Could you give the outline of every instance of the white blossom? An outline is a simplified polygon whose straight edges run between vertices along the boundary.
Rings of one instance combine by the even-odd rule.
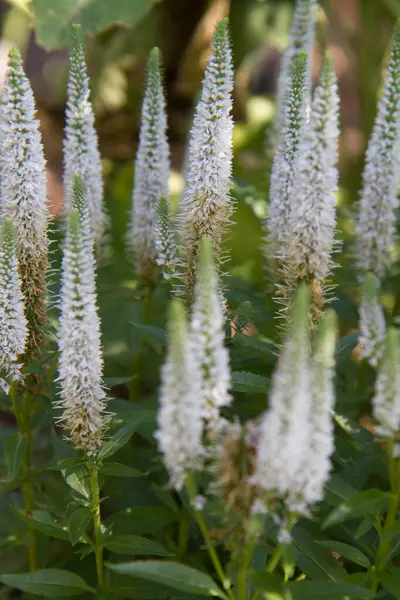
[[[359,328],[360,332],[359,343],[361,347],[361,356],[366,359],[374,367],[376,367],[383,355],[386,336],[386,324],[383,310],[378,297],[379,287],[379,281],[371,272],[365,276],[359,312],[360,316]]]
[[[102,369],[103,365],[100,332],[100,322],[98,314],[95,283],[93,250],[89,249],[78,209],[73,209],[70,214],[64,249],[62,267],[62,278],[60,295],[61,309],[58,339],[59,355],[59,380],[61,384],[61,399],[55,405],[62,410],[59,420],[68,431],[75,446],[91,456],[97,453],[102,442],[108,419],[106,412],[106,397],[102,384]]]
[[[157,217],[154,232],[154,241],[156,253],[156,259],[157,265],[161,268],[164,279],[170,279],[173,275],[176,269],[178,260],[172,220],[171,205],[167,198],[162,197],[159,202],[157,208]]]
[[[229,194],[230,190],[232,165],[232,136],[233,124],[231,115],[232,105],[233,74],[232,59],[227,19],[223,19],[217,26],[212,45],[212,52],[207,65],[203,82],[201,97],[197,106],[190,135],[185,191],[182,202],[183,240],[183,248],[186,262],[185,279],[187,296],[190,303],[193,296],[200,240],[204,235],[208,235],[212,242],[217,263],[221,261],[221,243],[233,209],[233,204]]]
[[[69,76],[67,90],[66,121],[63,144],[64,158],[64,209],[67,215],[72,208],[72,192],[74,176],[79,175],[86,186],[91,217],[92,227],[97,250],[101,247],[107,220],[103,200],[103,184],[101,160],[98,145],[98,139],[94,122],[94,114],[90,98],[89,80],[85,60],[83,47],[80,37],[80,29],[78,25],[74,25],[74,33],[69,62]]]
[[[16,236],[14,226],[10,220],[5,219],[2,224],[0,242],[0,369],[4,377],[19,381],[21,377],[19,370],[20,366],[19,359],[24,353],[28,337],[28,325],[24,311],[24,299],[21,288],[21,279],[19,274],[16,244]],[[7,382],[1,381],[2,387],[7,390]]]
[[[174,299],[171,303],[169,330],[169,338],[167,358],[162,368],[158,418],[158,429],[157,434],[159,449],[163,455],[165,464],[169,473],[171,483],[177,490],[181,489],[188,474],[200,466],[201,458],[203,452],[202,443],[202,409],[201,398],[199,394],[199,383],[198,370],[191,352],[184,309],[179,300]]]
[[[148,278],[152,277],[156,260],[155,234],[154,230],[157,218],[157,206],[162,196],[167,199],[169,194],[168,185],[170,167],[167,134],[167,123],[166,108],[161,71],[161,56],[158,48],[153,48],[149,57],[147,69],[147,80],[142,109],[139,141],[135,164],[134,185],[132,203],[131,243],[134,251],[136,267],[141,277]]]
[[[357,251],[357,265],[361,276],[369,271],[375,274],[378,278],[382,278],[391,263],[391,248],[394,241],[396,225],[396,214],[398,207],[398,193],[400,181],[400,137],[399,133],[400,115],[400,25],[398,25],[394,37],[382,94],[378,106],[376,119],[366,154],[366,162],[363,175],[363,186],[360,200],[357,227],[358,246]]]
[[[388,330],[386,341],[384,356],[380,366],[375,385],[375,393],[372,400],[373,411],[373,415],[379,426],[377,432],[383,436],[393,436],[398,432],[400,425],[400,346],[399,333],[397,329],[393,327]]]
[[[214,436],[218,433],[221,427],[220,409],[230,404],[231,398],[229,393],[230,381],[229,352],[224,345],[224,312],[221,305],[218,277],[214,263],[212,245],[209,238],[204,238],[201,242],[199,258],[199,265],[190,328],[190,342],[194,360],[200,372],[200,386],[198,393],[201,398],[204,419],[209,433]]]
[[[29,82],[23,70],[21,58],[17,50],[10,51],[7,73],[3,91],[0,112],[0,215],[2,219],[9,219],[13,222],[16,232],[19,269],[25,301],[25,311],[29,325],[28,350],[34,353],[43,340],[43,328],[47,319],[46,303],[47,299],[46,276],[48,264],[48,244],[47,231],[49,216],[47,197],[45,162],[39,129],[39,123],[35,116],[35,107],[33,95]]]

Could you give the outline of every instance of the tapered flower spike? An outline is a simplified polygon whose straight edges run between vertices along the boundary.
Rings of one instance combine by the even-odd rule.
[[[70,214],[64,249],[62,268],[62,278],[60,295],[61,305],[60,324],[58,336],[59,358],[59,379],[61,386],[61,400],[55,404],[61,411],[59,421],[68,432],[75,446],[90,456],[96,455],[102,443],[108,421],[106,410],[106,395],[102,386],[102,369],[103,365],[100,335],[100,322],[98,314],[95,284],[93,251],[89,251],[78,209],[73,209]]]
[[[182,488],[188,474],[200,466],[203,451],[202,444],[202,411],[201,398],[199,394],[199,383],[198,370],[195,364],[190,348],[185,312],[183,306],[179,300],[175,299],[171,301],[169,324],[169,337],[167,358],[161,372],[160,406],[158,416],[158,428],[157,435],[159,448],[163,455],[165,464],[169,473],[171,483],[178,491]]]
[[[45,164],[38,121],[35,117],[35,108],[33,95],[28,79],[24,73],[19,52],[14,48],[10,53],[7,73],[2,96],[0,127],[0,213],[1,219],[11,219],[16,230],[17,250],[19,269],[25,301],[25,312],[29,325],[29,337],[26,350],[32,359],[43,341],[45,326],[47,322],[47,297],[46,276],[48,265],[48,242],[47,233],[49,214],[47,203],[47,194]]]
[[[233,124],[231,115],[232,103],[233,76],[232,59],[227,19],[223,19],[217,26],[212,43],[212,51],[205,73],[200,101],[197,106],[190,135],[186,184],[182,205],[183,211],[183,252],[186,261],[185,276],[185,293],[189,304],[193,298],[200,241],[205,234],[211,239],[217,265],[222,261],[221,244],[233,210],[233,204],[229,194],[231,181],[232,161],[232,136]]]
[[[308,100],[306,81],[307,67],[307,57],[305,53],[300,53],[294,58],[284,111],[284,123],[281,131],[279,145],[273,162],[270,187],[269,208],[268,216],[265,225],[267,231],[266,246],[267,256],[275,272],[277,280],[281,280],[281,258],[285,255],[284,251],[288,236],[289,221],[293,203],[297,200],[293,188],[296,163],[298,157],[300,140],[306,118],[306,111]]]
[[[107,220],[103,200],[103,184],[101,160],[98,145],[98,137],[95,129],[93,108],[90,99],[89,79],[87,73],[80,27],[74,23],[72,43],[69,62],[69,76],[67,90],[66,121],[63,144],[64,158],[64,209],[67,215],[72,207],[72,200],[74,176],[79,174],[86,187],[91,218],[91,223],[97,251],[100,251]]]
[[[285,283],[290,293],[299,279],[313,282],[312,293],[314,312],[321,311],[324,300],[323,292],[327,278],[333,265],[332,257],[336,225],[336,202],[335,193],[338,187],[338,139],[339,131],[338,124],[339,100],[337,88],[337,80],[332,59],[327,55],[322,68],[320,82],[315,91],[309,120],[306,124],[300,140],[298,158],[296,163],[293,190],[287,235],[283,249],[281,258],[285,272]]]
[[[398,193],[400,182],[400,133],[399,129],[400,119],[400,20],[396,28],[386,73],[382,95],[378,105],[377,114],[372,134],[370,138],[366,155],[366,162],[363,175],[363,186],[360,200],[357,227],[357,264],[361,277],[368,271],[375,274],[378,278],[382,278],[391,263],[391,248],[394,242],[396,223],[396,214],[398,207]]]
[[[312,362],[312,403],[310,417],[310,427],[309,450],[305,456],[302,470],[303,484],[299,490],[298,499],[300,503],[304,503],[304,509],[323,498],[325,485],[332,467],[331,459],[334,449],[334,436],[333,411],[335,402],[334,377],[336,334],[336,314],[330,309],[325,315],[318,335]]]
[[[278,80],[276,103],[276,117],[272,129],[269,145],[273,146],[276,142],[283,124],[284,107],[290,83],[290,73],[293,60],[300,52],[305,52],[309,59],[308,61],[306,75],[306,86],[309,94],[311,93],[312,73],[312,54],[314,41],[316,12],[317,4],[315,0],[297,0],[293,16],[288,45],[281,59],[280,72]]]
[[[146,88],[143,101],[139,142],[135,164],[135,170],[132,211],[131,242],[134,252],[136,267],[141,278],[151,279],[155,276],[156,254],[155,233],[154,229],[157,219],[157,206],[161,197],[168,198],[169,193],[168,184],[170,167],[167,134],[167,123],[166,108],[161,71],[161,54],[159,48],[153,48],[148,59]]]
[[[14,381],[22,379],[19,370],[21,357],[24,353],[28,337],[28,325],[24,311],[24,299],[21,287],[21,279],[19,274],[16,241],[16,233],[11,220],[5,219],[2,224],[0,238],[0,369],[4,378]],[[0,380],[0,384],[7,392],[8,386],[4,380]]]
[[[211,240],[206,237],[201,241],[198,272],[190,328],[190,341],[194,360],[201,373],[201,386],[198,392],[202,399],[203,415],[208,433],[213,437],[217,435],[221,427],[220,409],[230,404],[231,398],[229,393],[230,381],[229,352],[224,345],[224,312],[221,305],[221,301],[218,278],[213,259],[213,252]]]
[[[157,264],[161,270],[164,278],[169,279],[173,276],[176,270],[178,261],[173,224],[172,222],[171,205],[168,198],[161,197],[157,207],[157,218],[154,233],[154,241],[156,252],[156,260]]]
[[[312,400],[312,378],[309,351],[308,325],[309,291],[305,284],[301,284],[293,303],[289,333],[282,350],[272,381],[269,407],[262,419],[260,427],[254,483],[263,491],[285,501],[290,511],[301,512],[304,507],[297,495],[304,482],[301,470],[305,457],[309,452],[310,422],[310,411]]]
[[[360,321],[359,325],[360,331],[360,336],[359,341],[361,348],[361,357],[367,359],[371,366],[376,367],[383,356],[386,336],[386,323],[382,307],[379,300],[379,281],[371,272],[365,276],[363,286],[360,307]]]
[[[400,371],[399,367],[400,361],[400,344],[399,331],[392,326],[388,331],[386,340],[384,356],[380,366],[375,386],[375,394],[372,400],[373,410],[373,415],[379,426],[376,433],[385,437],[391,437],[398,433],[400,426]]]

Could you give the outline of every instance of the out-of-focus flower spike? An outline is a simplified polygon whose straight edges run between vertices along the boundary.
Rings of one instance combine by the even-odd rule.
[[[366,272],[372,272],[380,279],[384,276],[387,269],[391,264],[391,249],[395,238],[396,220],[398,205],[398,193],[400,182],[400,38],[400,20],[396,27],[381,97],[378,106],[374,127],[370,138],[366,155],[366,162],[363,175],[363,184],[359,206],[357,229],[357,264],[361,278]]]
[[[156,252],[156,261],[162,272],[164,278],[169,279],[173,276],[176,270],[178,261],[175,239],[175,233],[172,220],[171,204],[168,198],[161,197],[157,207],[157,217],[154,234],[154,241]]]
[[[386,323],[382,307],[379,300],[379,281],[373,273],[368,273],[365,278],[363,283],[362,294],[359,312],[360,316],[360,324],[359,322],[360,334],[359,341],[361,348],[361,356],[366,359],[373,367],[377,367],[378,364],[383,355],[386,335]]]
[[[146,87],[143,100],[139,141],[135,164],[134,185],[132,203],[132,218],[130,243],[134,252],[134,256],[137,272],[142,279],[152,279],[156,272],[156,253],[155,226],[157,219],[157,206],[161,198],[168,198],[169,194],[168,186],[170,166],[167,133],[167,123],[166,108],[161,71],[161,54],[159,48],[153,48],[148,58]]]
[[[373,415],[379,426],[376,432],[384,437],[390,437],[394,436],[398,433],[400,426],[400,371],[399,367],[400,361],[400,341],[399,332],[396,328],[392,327],[388,329],[385,347],[384,355],[380,365],[375,387],[375,393],[372,401],[373,411]]]
[[[232,105],[233,73],[231,48],[229,38],[228,19],[224,19],[217,25],[212,44],[212,53],[208,62],[203,82],[201,97],[197,106],[190,135],[185,191],[182,204],[183,252],[186,261],[184,278],[185,282],[185,292],[188,303],[192,302],[193,298],[200,245],[200,241],[204,235],[208,235],[212,242],[216,263],[220,264],[223,258],[221,254],[221,244],[233,210],[233,204],[229,194],[231,181],[232,159],[232,136],[233,124],[231,115]]]
[[[29,337],[26,349],[27,356],[33,359],[44,339],[44,329],[47,323],[47,291],[46,278],[48,266],[48,242],[47,231],[49,219],[49,213],[47,205],[47,193],[45,163],[38,121],[35,117],[35,106],[32,90],[24,72],[19,52],[14,49],[10,51],[7,72],[2,97],[0,127],[0,215],[2,219],[10,219],[13,223],[16,231],[17,251],[22,288],[25,300],[25,312],[29,325]]]

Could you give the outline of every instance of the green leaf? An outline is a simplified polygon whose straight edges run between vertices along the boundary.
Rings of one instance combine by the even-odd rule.
[[[371,591],[359,586],[343,583],[338,583],[330,581],[299,581],[301,582],[289,583],[288,586],[293,596],[293,600],[307,600],[313,598],[319,599],[322,598],[335,598],[346,596],[348,596],[352,599],[366,598],[367,599],[371,597]]]
[[[284,592],[284,582],[278,575],[265,572],[251,572],[251,578],[257,589],[282,596]]]
[[[29,517],[25,515],[24,511],[13,507],[12,508],[13,513],[22,521],[32,528],[51,537],[68,540],[69,536],[67,529],[57,523],[49,512],[42,510],[34,510],[31,512]]]
[[[334,559],[330,552],[316,544],[310,533],[301,527],[297,526],[292,530],[293,544],[296,550],[296,564],[306,575],[314,579],[329,579],[333,581],[339,581],[345,576],[345,572],[338,561]]]
[[[73,546],[78,542],[83,535],[92,517],[92,513],[86,508],[80,508],[71,513],[69,518],[68,525],[68,529],[71,542]]]
[[[27,437],[19,433],[9,437],[6,441],[4,451],[7,464],[7,478],[10,482],[14,480],[20,472],[27,449]]]
[[[128,477],[141,477],[145,474],[133,468],[123,464],[114,462],[110,462],[101,466],[100,471],[102,473],[109,476]]]
[[[395,598],[400,599],[400,569],[390,568],[387,572],[380,575],[380,580],[384,588],[392,594]]]
[[[249,372],[241,371],[236,371],[232,373],[231,387],[232,391],[240,392],[255,393],[264,393],[268,392],[269,388],[269,379],[263,376]]]
[[[105,546],[108,550],[118,554],[139,555],[169,556],[171,554],[161,546],[152,540],[140,536],[132,535],[116,535],[106,539]]]
[[[341,363],[348,358],[358,343],[359,337],[359,332],[354,332],[343,337],[337,342],[336,349],[336,365]]]
[[[348,544],[341,542],[330,540],[317,540],[316,542],[317,544],[326,548],[339,554],[350,561],[368,569],[370,566],[370,562],[363,552],[356,548]]]
[[[82,465],[82,459],[73,457],[69,457],[59,461],[56,463],[49,466],[47,470],[62,471],[72,471],[76,468]]]
[[[177,518],[177,515],[166,508],[162,506],[150,507],[145,506],[129,508],[109,516],[104,522],[105,526],[111,531],[116,534],[153,534],[172,521]]]
[[[182,564],[168,561],[136,561],[134,562],[116,564],[106,563],[106,566],[113,571],[123,574],[146,579],[163,584],[182,591],[200,595],[226,597],[209,575],[193,568]]]
[[[75,469],[73,473],[68,473],[68,470],[63,470],[63,474],[66,482],[71,488],[77,492],[83,497],[89,501],[90,495],[90,484],[89,475],[86,468],[83,466]]]
[[[374,514],[378,511],[383,509],[388,499],[388,495],[387,493],[377,489],[371,489],[357,493],[347,500],[343,502],[329,514],[322,524],[323,528],[331,527],[348,520],[368,514]]]
[[[160,328],[149,325],[142,324],[138,323],[131,322],[132,326],[142,332],[144,338],[150,341],[154,341],[161,342],[165,343],[167,339],[167,333],[165,329]]]
[[[100,459],[104,459],[111,456],[115,453],[127,443],[131,437],[137,430],[139,425],[143,419],[143,416],[140,416],[125,425],[114,433],[111,438],[104,443],[99,454]]]
[[[0,581],[9,587],[18,589],[29,593],[58,598],[59,597],[78,595],[88,591],[95,592],[85,582],[82,578],[75,574],[65,570],[57,569],[44,569],[29,573],[0,575]]]

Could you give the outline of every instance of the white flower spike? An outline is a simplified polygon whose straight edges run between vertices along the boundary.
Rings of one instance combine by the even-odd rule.
[[[169,326],[169,337],[167,358],[161,372],[160,406],[158,416],[158,428],[157,435],[159,448],[164,457],[164,461],[169,473],[171,483],[178,491],[182,488],[188,474],[200,466],[203,452],[202,443],[202,411],[201,398],[199,394],[199,383],[198,371],[190,347],[185,312],[183,306],[179,300],[174,299],[171,303]]]
[[[131,240],[137,270],[140,276],[145,279],[154,278],[156,261],[155,225],[157,220],[157,207],[162,197],[168,198],[169,194],[168,184],[170,167],[168,142],[167,137],[167,123],[166,108],[161,71],[161,54],[159,48],[153,48],[148,59],[147,72],[147,82],[143,101],[139,141],[135,164],[135,169],[132,211]]]
[[[375,394],[372,400],[373,410],[373,415],[379,426],[377,433],[385,437],[390,437],[394,436],[398,433],[400,426],[400,371],[399,367],[400,361],[400,344],[399,331],[392,326],[388,331],[386,340],[384,357],[381,363],[375,385]]]
[[[154,233],[154,241],[156,252],[156,260],[157,264],[161,270],[164,278],[168,280],[174,276],[178,261],[171,210],[171,205],[168,198],[161,197],[157,207],[157,218]]]
[[[95,129],[93,109],[90,100],[89,78],[88,78],[80,29],[80,25],[74,24],[72,45],[70,53],[69,66],[69,76],[67,90],[66,121],[65,134],[63,143],[64,159],[64,209],[67,215],[72,207],[73,184],[75,175],[79,175],[86,185],[92,227],[97,251],[100,251],[107,222],[103,199],[103,184],[101,160],[98,145],[98,137]]]
[[[21,288],[21,279],[19,275],[16,242],[16,233],[11,220],[5,219],[2,224],[0,242],[0,369],[5,379],[20,380],[21,376],[19,370],[20,366],[19,361],[24,352],[28,338],[28,324],[24,312],[24,299]],[[6,391],[7,385],[3,379],[0,383]]]
[[[230,381],[229,353],[224,344],[224,312],[221,305],[218,277],[213,260],[213,251],[211,242],[209,238],[205,238],[201,241],[198,272],[190,328],[190,343],[195,363],[200,370],[201,385],[198,392],[202,399],[203,415],[208,433],[213,437],[217,435],[221,427],[220,408],[231,404],[231,397],[229,393]]]
[[[2,96],[0,126],[0,215],[2,219],[9,219],[13,222],[16,232],[19,269],[25,301],[25,312],[29,325],[29,338],[26,351],[32,356],[36,353],[43,340],[43,331],[47,321],[47,297],[46,276],[48,265],[48,243],[47,232],[49,217],[47,202],[47,194],[45,164],[38,121],[35,117],[35,107],[33,95],[29,82],[23,70],[21,58],[17,50],[13,48],[10,52],[7,73]]]
[[[361,277],[367,272],[372,272],[380,279],[384,276],[391,263],[391,248],[394,241],[396,225],[396,214],[398,207],[398,193],[400,182],[400,28],[399,21],[395,32],[382,93],[372,134],[368,146],[363,177],[363,186],[359,206],[357,229],[358,246],[357,251],[357,264]]]
[[[359,312],[360,314],[360,324],[359,322],[360,334],[359,341],[361,348],[361,356],[366,359],[375,369],[383,355],[384,351],[386,335],[386,323],[382,307],[379,300],[379,281],[373,273],[368,273],[364,280],[361,300]]]
[[[62,278],[60,295],[61,305],[60,324],[58,338],[59,356],[59,380],[61,384],[61,400],[56,403],[56,407],[62,410],[59,421],[68,432],[75,446],[90,456],[96,455],[102,443],[107,426],[108,416],[105,411],[106,405],[106,395],[102,386],[102,369],[103,365],[100,332],[100,322],[98,314],[95,283],[93,250],[90,253],[78,209],[73,209],[70,214],[64,249],[62,268]]]
[[[231,115],[232,105],[233,74],[232,59],[227,19],[223,19],[217,26],[212,43],[212,53],[208,62],[203,82],[201,97],[196,109],[190,136],[186,182],[182,206],[183,212],[182,218],[184,230],[183,235],[184,252],[186,263],[185,276],[186,293],[189,304],[193,299],[200,241],[205,234],[211,239],[217,264],[221,262],[221,244],[233,210],[233,204],[229,194],[231,182],[232,160],[232,136],[233,124]]]

